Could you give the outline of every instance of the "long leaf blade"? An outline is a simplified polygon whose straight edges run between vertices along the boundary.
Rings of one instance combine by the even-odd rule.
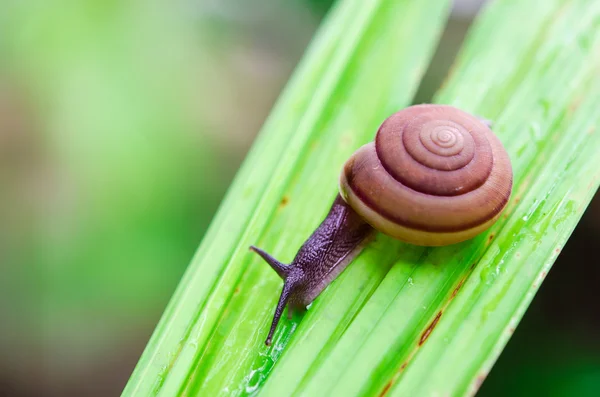
[[[420,2],[381,0],[369,2],[346,0],[339,3],[317,36],[268,121],[243,166],[200,248],[169,305],[122,395],[169,395],[202,393],[206,395],[238,395],[253,391],[264,380],[298,320],[282,323],[273,349],[265,349],[263,342],[280,283],[276,275],[246,249],[251,244],[258,244],[284,259],[290,258],[302,241],[322,218],[335,194],[337,174],[344,160],[356,147],[369,140],[381,119],[391,112],[408,105],[431,56],[448,10],[448,2],[444,0]],[[418,28],[421,35],[409,37]]]

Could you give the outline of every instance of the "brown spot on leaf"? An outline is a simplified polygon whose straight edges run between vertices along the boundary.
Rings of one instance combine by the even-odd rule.
[[[544,278],[545,278],[547,274],[548,273],[544,271],[541,273],[541,277]]]
[[[390,390],[393,383],[393,380],[390,380],[385,386],[382,391],[379,395],[379,397],[382,397],[386,395],[389,391]]]
[[[281,199],[280,206],[280,207],[284,207],[288,204],[289,200],[290,199],[286,196],[285,196]]]
[[[235,295],[239,294],[240,290],[239,286],[238,288],[237,286],[234,291],[234,295]]]
[[[477,391],[478,391],[486,378],[487,374],[485,373],[478,375],[474,382],[474,390]]]
[[[427,328],[422,334],[419,342],[419,346],[423,345],[423,344],[428,338],[435,327],[439,321],[442,315],[442,311],[439,311],[436,316]]]
[[[392,386],[398,378],[399,374],[406,368],[410,359],[410,356],[407,361],[406,361],[401,365],[400,369],[398,369],[394,375],[388,382],[383,389],[379,396],[384,396],[388,393]]]
[[[465,281],[465,279],[462,279],[459,283],[455,288],[453,291],[452,295],[451,295],[450,299],[452,299],[456,296],[458,292],[462,287]]]
[[[558,255],[560,252],[560,248],[557,248],[553,251]]]
[[[490,235],[488,237],[488,241],[490,242],[494,239],[495,235],[495,233],[490,233]]]

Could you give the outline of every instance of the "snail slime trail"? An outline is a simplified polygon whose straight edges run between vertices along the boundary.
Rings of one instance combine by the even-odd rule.
[[[509,157],[502,144],[490,129],[488,122],[451,106],[426,104],[412,106],[395,113],[385,120],[378,130],[374,141],[359,148],[344,164],[339,181],[340,194],[336,198],[327,216],[300,249],[290,265],[283,264],[261,249],[252,246],[251,250],[259,254],[285,281],[266,342],[270,344],[281,315],[287,304],[288,311],[305,309],[346,267],[358,254],[376,230],[404,242],[425,246],[443,246],[465,241],[488,229],[499,218],[511,195],[513,175]]]

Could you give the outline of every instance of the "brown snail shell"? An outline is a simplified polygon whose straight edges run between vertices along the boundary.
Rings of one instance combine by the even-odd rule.
[[[397,239],[418,245],[435,246],[452,244],[469,239],[485,230],[495,222],[508,202],[512,187],[512,169],[508,155],[499,140],[487,126],[475,117],[454,107],[442,105],[418,105],[407,108],[392,115],[379,128],[374,142],[365,145],[352,155],[343,168],[340,178],[340,192],[345,201],[367,222],[376,229]]]

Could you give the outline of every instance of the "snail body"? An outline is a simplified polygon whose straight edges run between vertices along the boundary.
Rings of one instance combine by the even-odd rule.
[[[340,176],[338,194],[327,216],[300,249],[290,265],[284,265],[262,250],[251,246],[284,280],[284,285],[266,343],[269,345],[284,308],[287,303],[290,310],[305,308],[336,278],[362,249],[376,230],[401,241],[424,246],[443,246],[467,240],[486,230],[498,219],[508,202],[512,189],[512,170],[509,157],[501,143],[485,122],[459,109],[445,105],[416,105],[404,109],[388,117],[379,128],[374,141],[359,148],[345,163]]]

